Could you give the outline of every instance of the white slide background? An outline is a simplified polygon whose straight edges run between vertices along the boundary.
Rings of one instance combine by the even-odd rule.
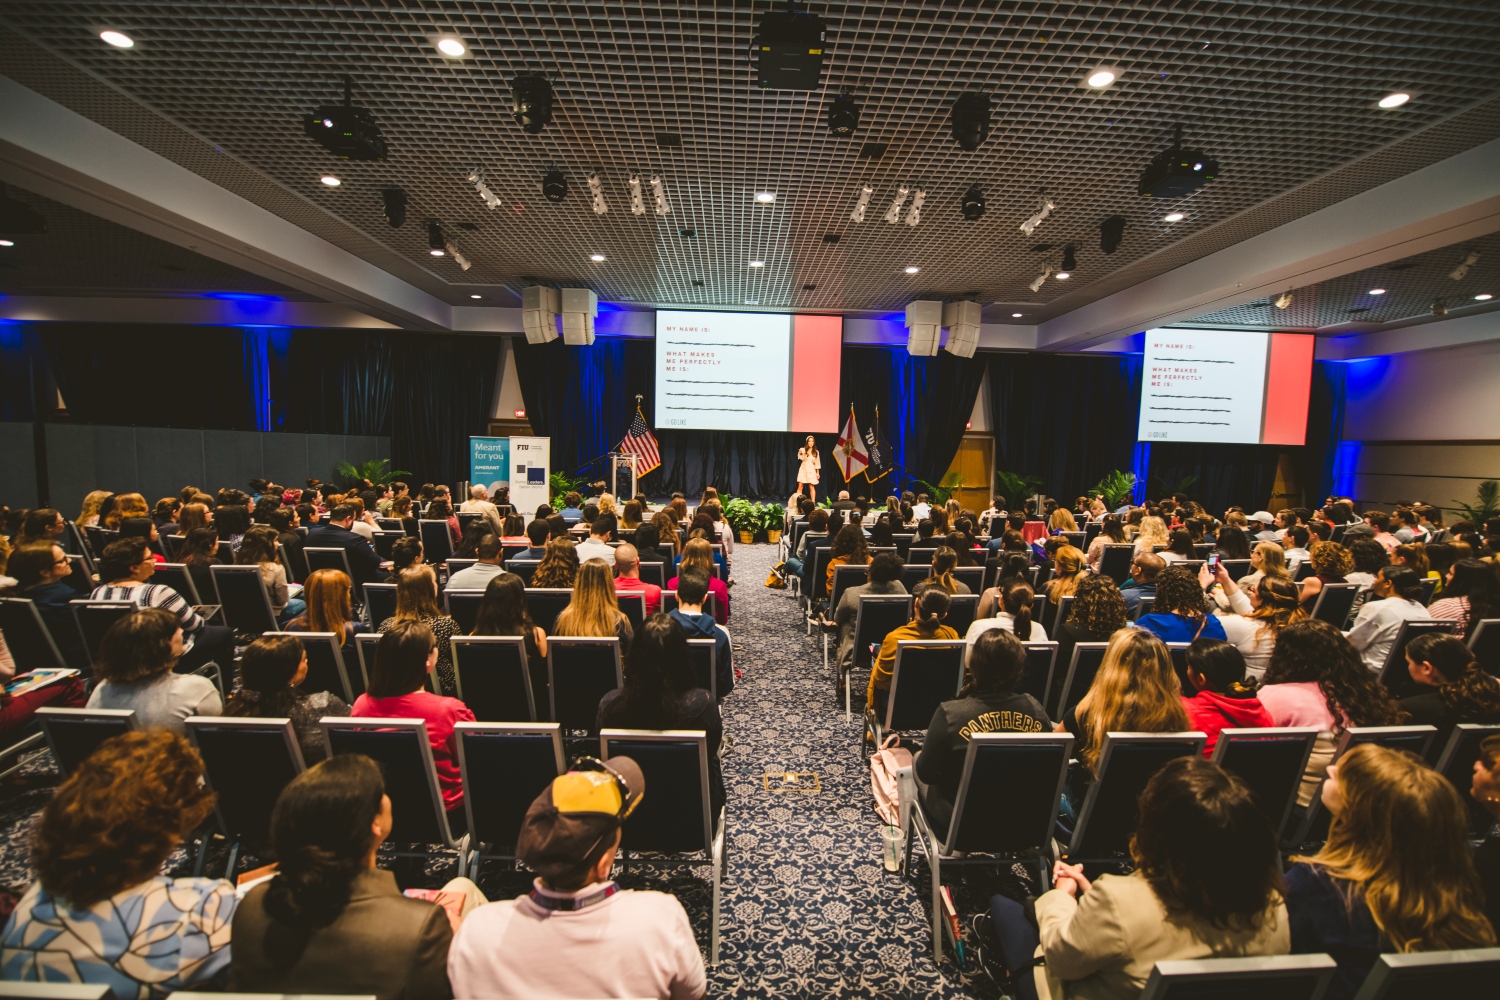
[[[787,430],[792,322],[791,315],[717,312],[657,311],[656,316],[656,427],[672,429]]]
[[[1145,350],[1138,441],[1162,441],[1260,443],[1269,334],[1260,332],[1154,329],[1145,332]]]

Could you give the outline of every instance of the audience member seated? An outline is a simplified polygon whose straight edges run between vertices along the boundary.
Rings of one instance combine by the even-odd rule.
[[[1278,541],[1261,541],[1256,543],[1250,554],[1250,565],[1252,571],[1235,582],[1242,590],[1253,591],[1263,577],[1269,576],[1291,580],[1291,575],[1287,569],[1285,561],[1285,551]]]
[[[617,592],[637,592],[645,594],[645,610],[648,615],[657,614],[661,609],[661,587],[641,580],[640,575],[638,551],[635,546],[627,542],[620,544],[614,551],[616,576],[613,583]]]
[[[577,547],[571,539],[564,537],[554,537],[547,544],[546,553],[534,571],[530,583],[532,588],[572,588],[576,579],[579,567]]]
[[[116,998],[160,996],[176,991],[222,987],[230,959],[231,924],[238,902],[233,884],[218,878],[172,878],[160,872],[181,841],[213,814],[215,795],[203,783],[203,764],[198,754],[181,734],[155,729],[124,734],[103,742],[54,793],[44,807],[32,841],[30,863],[38,876],[8,919],[0,943],[0,972],[10,981],[83,983],[108,986]]]
[[[485,534],[479,544],[476,551],[477,561],[472,565],[450,575],[446,586],[446,590],[477,590],[486,588],[490,580],[504,572],[501,565],[503,547],[501,537],[491,534]],[[484,524],[483,520],[474,523]]]
[[[622,527],[626,529],[636,529],[642,526],[644,510],[643,504],[638,500],[633,499],[625,502],[622,513]]]
[[[1437,620],[1454,620],[1458,622],[1458,634],[1466,640],[1471,637],[1480,620],[1500,618],[1500,572],[1494,564],[1475,559],[1462,559],[1453,563],[1446,573],[1441,599],[1434,601],[1428,608],[1430,615]]]
[[[62,539],[67,528],[62,513],[50,508],[38,508],[29,512],[23,520],[21,530],[14,540],[14,545],[17,549],[26,544],[49,543]]]
[[[214,524],[220,533],[220,537],[230,543],[231,549],[237,551],[242,537],[252,524],[249,507],[233,503],[227,504],[221,502],[214,510]]]
[[[425,563],[424,549],[421,539],[415,536],[405,536],[393,543],[391,550],[391,572],[383,578],[382,583],[398,583],[402,573],[408,569]]]
[[[713,614],[719,625],[727,625],[729,614],[729,590],[725,581],[713,576],[714,555],[710,543],[703,539],[690,539],[678,561],[677,575],[668,581],[668,590],[678,590],[681,576],[691,570],[700,572],[708,579],[709,592],[713,594],[715,603]]]
[[[1139,529],[1134,539],[1135,551],[1137,555],[1154,553],[1157,546],[1165,547],[1169,545],[1170,539],[1165,523],[1159,516],[1145,516],[1141,519]]]
[[[1334,754],[1337,736],[1350,726],[1381,726],[1401,724],[1405,716],[1386,688],[1363,666],[1358,653],[1338,629],[1319,620],[1307,620],[1282,629],[1257,696],[1278,727],[1314,727],[1321,730],[1307,766],[1297,803],[1304,810],[1311,802]]]
[[[368,691],[357,698],[350,714],[356,718],[424,719],[450,828],[456,838],[467,828],[462,806],[463,793],[454,732],[456,723],[476,721],[472,712],[461,700],[431,693],[423,689],[425,680],[438,663],[438,640],[430,626],[421,620],[392,620],[384,627],[370,674]]]
[[[459,511],[467,513],[479,513],[483,515],[482,520],[486,525],[486,532],[500,537],[504,536],[504,526],[497,505],[490,501],[487,488],[483,485],[474,485],[469,488],[468,497],[459,507]]]
[[[1221,731],[1227,728],[1274,728],[1274,720],[1257,698],[1257,681],[1247,675],[1247,662],[1240,650],[1228,642],[1201,638],[1192,642],[1186,653],[1188,681],[1196,691],[1191,697],[1184,693],[1183,704],[1188,716],[1190,729],[1204,732],[1208,737],[1203,753],[1204,758],[1211,758]]]
[[[1429,724],[1438,727],[1437,747],[1444,746],[1454,726],[1461,723],[1500,724],[1500,681],[1480,668],[1467,646],[1457,637],[1434,633],[1417,635],[1405,648],[1408,672],[1412,680],[1428,691],[1402,699],[1400,707],[1409,716],[1407,724],[1418,725]]]
[[[653,562],[663,565],[663,579],[666,580],[666,566],[674,561],[662,553],[658,547],[662,541],[659,528],[655,522],[645,522],[636,530],[635,545],[639,562]]]
[[[518,554],[518,558],[540,560],[546,554],[546,546],[550,536],[550,531],[545,518],[532,520],[526,527],[525,533],[527,538],[528,548]]]
[[[1021,580],[1010,580],[1001,589],[1001,601],[997,614],[989,618],[977,618],[969,625],[965,639],[971,652],[979,635],[989,630],[1000,629],[1012,632],[1022,642],[1048,642],[1047,632],[1041,624],[1032,619],[1034,592],[1029,584]]]
[[[1301,606],[1306,613],[1311,614],[1316,605],[1317,597],[1325,584],[1340,584],[1350,582],[1346,577],[1353,570],[1353,562],[1348,551],[1342,544],[1330,541],[1316,541],[1309,547],[1310,557],[1313,567],[1313,574],[1300,582]]]
[[[808,536],[817,533],[822,533],[828,531],[828,511],[823,508],[814,508],[808,515],[807,520],[808,526],[797,543],[795,551],[786,560],[786,569],[789,576],[802,577],[804,573],[804,564],[811,559],[811,550],[808,543]]]
[[[360,585],[378,580],[380,576],[380,560],[367,539],[351,530],[355,519],[354,508],[341,504],[332,509],[328,523],[310,526],[305,545],[310,548],[340,548],[345,550],[354,584]]]
[[[855,657],[855,629],[861,595],[883,595],[906,594],[906,589],[900,580],[903,565],[899,556],[894,553],[879,553],[870,560],[869,581],[846,588],[834,610],[832,621],[838,630],[838,642],[835,656],[837,668],[840,672],[852,668]]]
[[[1155,600],[1150,613],[1141,615],[1135,623],[1138,627],[1152,633],[1165,642],[1191,642],[1199,638],[1225,640],[1225,631],[1217,616],[1210,614],[1203,587],[1195,573],[1184,566],[1168,565],[1157,575]]]
[[[277,558],[277,532],[267,525],[256,525],[246,532],[236,553],[236,565],[257,565],[273,611],[282,623],[305,613],[306,603],[300,598],[291,597],[284,567]]]
[[[1035,900],[1036,932],[1025,919],[1020,905],[1000,895],[992,899],[991,917],[1000,938],[1007,943],[1006,964],[1020,974],[1021,997],[1131,997],[1139,995],[1158,961],[1287,954],[1291,943],[1287,907],[1280,894],[1280,862],[1275,834],[1261,813],[1251,792],[1236,776],[1196,757],[1171,760],[1151,778],[1140,798],[1140,820],[1130,846],[1132,874],[1086,877],[1082,865],[1054,864],[1054,888]]]
[[[10,554],[4,571],[16,581],[2,596],[23,598],[33,601],[66,664],[87,674],[90,670],[89,654],[77,627],[69,602],[86,596],[65,582],[71,574],[71,565],[61,545],[43,541],[23,545]]]
[[[633,629],[629,620],[619,609],[610,569],[601,559],[589,559],[580,566],[569,605],[559,615],[551,634],[558,637],[619,637],[622,657],[628,655],[633,637]]]
[[[348,576],[339,570],[323,569],[312,573],[305,583],[303,595],[307,608],[304,613],[286,624],[285,630],[293,632],[330,632],[342,637],[340,642],[348,655],[354,635],[370,631],[369,626],[354,619],[351,601],[352,586]]]
[[[933,551],[930,574],[922,582],[931,583],[940,587],[951,596],[960,594],[967,595],[972,592],[967,585],[953,576],[953,571],[959,562],[957,551],[948,545],[941,545]]]
[[[1332,815],[1328,839],[1317,855],[1295,858],[1284,879],[1293,953],[1329,953],[1339,965],[1325,998],[1342,1000],[1355,996],[1381,952],[1409,953],[1494,946],[1497,936],[1485,914],[1483,893],[1468,846],[1468,814],[1460,795],[1449,782],[1411,754],[1369,744],[1352,747],[1327,773],[1321,800]]]
[[[307,655],[300,639],[284,636],[261,636],[246,648],[238,665],[242,686],[229,700],[224,713],[228,716],[262,718],[290,718],[305,763],[310,765],[325,758],[324,740],[317,720],[323,717],[341,717],[350,715],[350,707],[335,693],[328,691],[305,692],[299,689],[308,674]]]
[[[1080,583],[1067,619],[1055,625],[1051,636],[1059,645],[1054,676],[1054,687],[1060,687],[1073,654],[1074,646],[1080,642],[1108,642],[1116,631],[1129,626],[1125,605],[1120,591],[1111,578],[1106,575],[1088,575]]]
[[[1486,812],[1500,823],[1500,735],[1492,735],[1483,740],[1473,769],[1470,796]],[[1474,857],[1486,903],[1486,912],[1493,928],[1500,934],[1500,836],[1492,826],[1490,833],[1475,852]]]
[[[1168,548],[1157,554],[1168,564],[1192,560],[1197,558],[1191,534],[1185,529],[1176,529],[1170,533]]]
[[[217,528],[209,526],[187,530],[177,553],[177,561],[185,566],[192,579],[201,601],[207,603],[218,603],[217,587],[212,577],[210,566],[224,564],[218,557],[219,538]]]
[[[160,726],[179,733],[184,732],[183,720],[194,715],[217,716],[223,711],[219,691],[207,677],[174,671],[183,657],[183,632],[176,617],[164,609],[147,607],[113,623],[103,636],[93,674],[96,684],[87,703],[89,708],[135,710],[140,727]],[[225,660],[220,669],[227,672],[231,661]]]
[[[1188,732],[1188,717],[1182,702],[1181,687],[1166,646],[1153,633],[1140,629],[1123,629],[1113,634],[1091,687],[1074,708],[1065,715],[1057,730],[1070,732],[1079,739],[1074,755],[1093,773],[1097,768],[1106,732]]]
[[[1381,569],[1371,587],[1371,597],[1360,610],[1347,636],[1349,641],[1361,654],[1365,664],[1371,671],[1380,671],[1405,621],[1430,621],[1433,616],[1421,601],[1423,590],[1420,577],[1410,568],[1390,565]]]
[[[438,653],[436,664],[437,677],[443,691],[455,691],[456,687],[449,640],[460,633],[457,623],[443,612],[437,601],[437,576],[431,566],[421,565],[407,570],[397,581],[395,614],[381,623],[377,629],[382,634],[388,632],[395,624],[405,621],[417,621],[426,625],[436,638]]]
[[[446,967],[453,934],[448,913],[434,903],[403,896],[392,873],[375,867],[377,852],[393,827],[392,807],[378,766],[364,755],[348,754],[320,763],[293,779],[280,795],[271,818],[272,847],[280,865],[274,878],[251,889],[235,912],[230,977],[235,990],[279,994],[363,993],[384,1000],[447,1000],[452,996]],[[467,896],[459,911],[465,915],[486,900],[470,879],[456,878],[442,888]]]
[[[1085,556],[1083,551],[1069,544],[1063,544],[1056,549],[1053,558],[1053,574],[1045,586],[1048,601],[1058,605],[1062,597],[1075,594],[1079,585],[1089,574],[1085,566]]]
[[[883,640],[873,665],[868,682],[866,708],[877,717],[883,717],[892,681],[898,642],[910,640],[956,640],[960,637],[953,628],[943,624],[951,604],[950,595],[939,585],[923,582],[913,589],[913,616],[910,622],[889,632]]]
[[[682,627],[687,639],[714,639],[716,643],[717,693],[721,700],[733,690],[736,679],[736,672],[733,665],[731,641],[726,628],[703,610],[703,604],[714,580],[702,568],[686,568],[673,582],[678,597],[678,607],[668,614]]]
[[[185,634],[187,644],[178,653],[183,671],[191,671],[211,661],[226,669],[233,661],[233,631],[226,627],[208,625],[176,590],[166,585],[147,582],[155,572],[156,563],[145,540],[138,537],[115,540],[107,546],[98,564],[100,580],[107,581],[90,593],[90,600],[130,601],[143,608],[161,608],[172,614]]]
[[[1243,656],[1250,675],[1257,680],[1263,676],[1280,631],[1289,625],[1307,619],[1307,613],[1301,608],[1297,586],[1289,580],[1265,576],[1248,598],[1230,578],[1221,563],[1215,577],[1223,595],[1233,613],[1215,615],[1225,634],[1225,639],[1236,647]],[[1199,581],[1207,581],[1208,575],[1206,567],[1199,572]]]
[[[578,492],[568,492],[564,498],[564,508],[558,512],[563,519],[571,525],[580,521],[582,517],[583,498]]]
[[[426,512],[424,520],[442,520],[448,524],[450,541],[455,547],[459,544],[463,535],[460,523],[451,505],[446,499],[439,498],[433,500]]]
[[[113,496],[113,505],[103,516],[101,526],[109,530],[118,530],[123,520],[137,517],[150,518],[151,509],[140,493],[121,493]]]
[[[471,521],[463,530],[462,537],[453,550],[453,557],[467,559],[476,558],[479,546],[483,539],[488,536],[500,537],[492,526],[485,518],[481,517]]]
[[[1158,576],[1166,564],[1159,556],[1138,551],[1133,560],[1130,569],[1130,577],[1120,588],[1129,615],[1133,617],[1139,615],[1141,598],[1148,596],[1154,597],[1156,593]]]
[[[161,551],[160,537],[154,521],[147,517],[134,517],[124,519],[120,522],[117,539],[130,538],[140,538],[145,540],[151,548],[154,560],[160,565],[168,561]]]
[[[975,641],[967,660],[964,686],[955,700],[945,701],[936,709],[914,763],[914,774],[925,814],[941,830],[948,829],[970,739],[974,734],[1001,732],[1044,733],[1053,730],[1053,723],[1033,696],[1013,690],[1025,671],[1027,651],[1017,638],[1005,630],[994,629],[986,632]]]
[[[593,558],[601,559],[607,566],[614,566],[615,558],[615,549],[607,543],[612,538],[617,525],[614,514],[600,514],[589,525],[589,537],[577,545],[577,553],[580,564]]]
[[[605,762],[583,757],[539,795],[528,810],[515,848],[520,860],[537,876],[528,895],[479,907],[462,924],[449,953],[448,975],[455,996],[512,1000],[539,997],[645,997],[699,1000],[707,991],[703,962],[687,914],[674,896],[652,891],[622,890],[610,878],[622,827],[646,790],[644,775],[632,759],[618,755]]]
[[[867,541],[863,529],[856,524],[847,524],[835,535],[830,551],[830,557],[826,570],[825,583],[826,593],[831,597],[835,567],[841,565],[868,565],[870,558]]]
[[[1221,559],[1240,560],[1252,559],[1248,536],[1239,526],[1227,525],[1217,532],[1215,544],[1216,550]]]
[[[104,490],[94,490],[87,494],[82,502],[79,514],[76,521],[80,528],[87,526],[100,526],[100,513],[106,499],[112,498],[113,494]]]
[[[1086,554],[1086,564],[1090,569],[1098,573],[1103,555],[1104,547],[1109,544],[1123,544],[1127,541],[1119,514],[1107,514],[1102,517],[1100,532],[1091,542]],[[989,545],[991,549],[997,548],[996,542],[993,538]]]
[[[1390,563],[1388,551],[1366,533],[1358,537],[1350,537],[1358,525],[1347,530],[1343,543],[1350,552],[1354,570],[1346,574],[1347,582],[1358,584],[1360,590],[1351,613],[1356,614],[1370,597],[1370,593],[1378,573]]]
[[[477,614],[473,636],[519,636],[524,639],[528,670],[531,678],[534,705],[537,720],[545,720],[551,714],[548,695],[547,640],[545,631],[533,622],[526,605],[524,584],[520,577],[510,573],[503,573],[492,578],[486,587]]]
[[[270,513],[266,523],[277,532],[277,540],[279,548],[285,551],[290,567],[291,582],[304,583],[310,572],[306,561],[303,536],[296,530],[300,525],[299,515],[296,509],[291,507],[284,507]]]

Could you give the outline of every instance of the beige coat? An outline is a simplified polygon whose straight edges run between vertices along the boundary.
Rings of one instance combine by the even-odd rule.
[[[1101,875],[1078,901],[1061,890],[1048,891],[1036,900],[1035,911],[1040,930],[1039,952],[1047,961],[1035,971],[1040,1000],[1133,1000],[1140,994],[1156,961],[1286,954],[1291,950],[1286,906],[1280,899],[1256,931],[1223,931],[1201,922],[1170,921],[1160,900],[1140,871],[1127,876]]]

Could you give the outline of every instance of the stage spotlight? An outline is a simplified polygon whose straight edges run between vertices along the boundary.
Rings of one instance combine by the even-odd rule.
[[[1020,225],[1019,229],[1027,236],[1031,236],[1041,223],[1047,219],[1056,206],[1052,200],[1044,196],[1040,200],[1040,206],[1038,211]]]
[[[860,108],[851,93],[845,92],[834,99],[827,112],[827,127],[832,134],[841,138],[852,137],[858,129],[860,118]]]
[[[453,258],[455,262],[459,264],[462,270],[467,271],[472,267],[471,263],[451,240],[445,241],[445,249]]]
[[[329,151],[344,159],[372,161],[386,159],[387,144],[374,117],[368,109],[352,105],[352,78],[346,74],[343,78],[344,86],[344,104],[322,106],[303,118],[304,132]]]
[[[1462,263],[1451,272],[1449,273],[1449,277],[1454,280],[1462,280],[1467,274],[1470,268],[1479,261],[1481,254],[1477,251],[1471,251],[1467,255]]]
[[[925,201],[925,192],[918,188],[913,195],[912,202],[905,216],[905,223],[910,227],[915,227],[920,223],[921,217],[921,208]]]
[[[400,228],[406,222],[407,195],[402,189],[395,187],[382,189],[383,214],[391,228]]]
[[[859,197],[855,208],[852,212],[850,217],[852,221],[858,224],[864,222],[867,208],[873,193],[873,189],[868,184],[861,188]]]
[[[1077,269],[1076,248],[1073,244],[1069,244],[1064,248],[1060,270],[1062,271],[1071,272]]]
[[[1218,162],[1198,149],[1182,149],[1182,128],[1180,124],[1174,127],[1173,145],[1153,158],[1141,175],[1137,192],[1145,197],[1173,198],[1186,196],[1216,178]]]
[[[650,179],[650,185],[654,193],[655,213],[659,216],[664,216],[671,213],[671,209],[665,194],[664,184],[658,176],[654,175]]]
[[[1115,215],[1107,218],[1100,224],[1100,249],[1104,254],[1113,254],[1121,244],[1127,220],[1123,215]]]
[[[631,212],[635,215],[644,215],[646,211],[642,193],[642,185],[639,176],[631,176],[628,181],[628,187],[630,192]]]
[[[1029,284],[1029,288],[1033,293],[1038,292],[1047,279],[1052,275],[1053,269],[1049,266]]]
[[[528,133],[538,134],[551,122],[553,93],[550,83],[542,74],[518,74],[512,81],[512,113],[517,123]]]
[[[1275,299],[1273,303],[1276,308],[1284,310],[1289,307],[1293,300],[1293,294],[1287,291]]]
[[[592,207],[595,214],[601,216],[608,213],[609,209],[603,193],[601,180],[596,173],[592,173],[587,177],[587,182],[592,195]]]
[[[955,99],[950,112],[950,125],[953,139],[963,150],[974,151],[987,139],[990,127],[992,103],[990,97],[981,93],[964,93]]]
[[[903,185],[899,187],[895,198],[883,218],[888,224],[895,224],[899,222],[901,217],[901,210],[909,194],[909,188]]]
[[[977,221],[986,212],[986,205],[983,192],[979,185],[975,182],[963,195],[961,201],[961,215],[967,221]]]
[[[501,206],[502,202],[485,184],[482,170],[477,166],[467,178],[475,187],[477,192],[489,209],[494,210]]]
[[[430,219],[427,224],[430,251],[436,251],[435,255],[442,255],[446,250],[446,241],[443,233],[441,220]]]
[[[542,191],[547,200],[557,203],[564,201],[568,193],[568,182],[566,176],[559,170],[553,167],[544,177],[542,183]]]

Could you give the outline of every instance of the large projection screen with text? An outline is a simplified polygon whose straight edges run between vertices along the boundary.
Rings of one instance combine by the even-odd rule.
[[[656,427],[670,429],[711,429],[832,433],[840,430],[838,406],[843,318],[826,316],[696,311],[657,311],[656,316]]]
[[[1146,331],[1138,440],[1303,445],[1305,438],[1315,339],[1313,335],[1221,330],[1156,329]]]

